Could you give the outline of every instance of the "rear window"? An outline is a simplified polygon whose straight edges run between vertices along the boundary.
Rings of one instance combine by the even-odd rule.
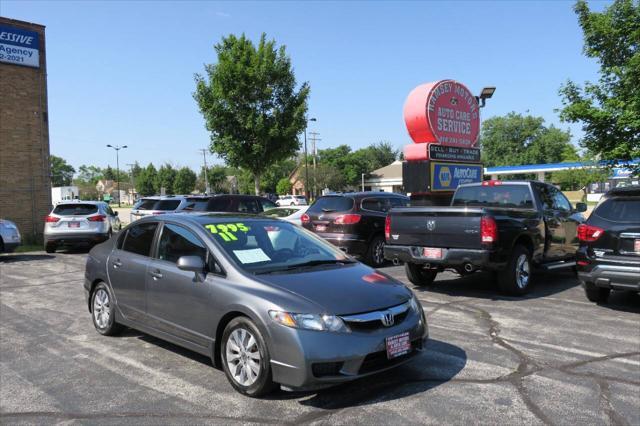
[[[188,198],[187,201],[187,205],[185,209],[189,210],[198,211],[206,211],[208,203],[209,203],[209,198]]]
[[[496,207],[503,208],[522,208],[529,209],[533,208],[533,203],[530,190],[527,185],[503,185],[492,186],[474,186],[458,188],[457,192],[455,193],[452,205],[457,206]]]
[[[230,207],[231,200],[227,197],[213,197],[208,203],[205,209],[206,211],[215,212],[223,212],[230,211]]]
[[[138,205],[133,208],[144,210],[153,210],[154,205],[155,205],[158,200],[156,199],[142,199],[136,204]]]
[[[635,222],[640,223],[640,199],[636,198],[610,198],[598,205],[594,211],[594,214],[608,221],[625,222]]]
[[[303,196],[295,196],[296,199],[301,200],[305,200],[307,199]]]
[[[180,204],[180,200],[161,200],[157,202],[153,208],[153,210],[165,211],[169,211],[177,209]]]
[[[92,214],[97,213],[98,209],[96,205],[90,204],[58,204],[54,209],[52,213],[63,216],[71,216],[88,215]]]
[[[340,196],[326,196],[318,199],[308,210],[308,212],[316,213],[323,212],[341,212],[353,210],[354,202],[352,198]]]

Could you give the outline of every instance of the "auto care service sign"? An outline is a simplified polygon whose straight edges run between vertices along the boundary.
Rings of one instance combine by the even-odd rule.
[[[431,162],[431,191],[453,191],[461,184],[481,182],[483,174],[483,167],[480,165],[467,164],[461,163],[457,164],[451,163]]]
[[[5,25],[0,25],[0,62],[32,67],[39,68],[39,34],[36,32],[17,28]]]
[[[463,84],[453,80],[441,80],[417,86],[408,96],[404,109],[404,118],[409,134],[415,143],[434,143],[447,146],[470,148],[476,146],[480,128],[479,106],[476,97]]]

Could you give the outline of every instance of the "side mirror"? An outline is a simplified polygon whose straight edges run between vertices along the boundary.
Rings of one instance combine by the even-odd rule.
[[[114,216],[118,216],[119,214],[119,212],[118,211],[114,211]]]
[[[587,204],[582,202],[578,202],[577,204],[576,202],[576,211],[582,213],[580,212],[585,212],[587,209]]]
[[[177,262],[177,267],[182,270],[187,271],[198,273],[203,273],[205,268],[204,262],[202,258],[198,256],[181,256]]]

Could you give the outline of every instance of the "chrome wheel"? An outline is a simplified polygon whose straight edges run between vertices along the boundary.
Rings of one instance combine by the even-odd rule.
[[[230,334],[226,343],[226,360],[228,369],[234,380],[240,385],[248,387],[255,383],[261,371],[261,356],[257,341],[253,335],[247,330],[243,328],[237,328]]]
[[[530,275],[530,267],[527,255],[521,254],[518,258],[516,264],[516,282],[519,288],[523,289],[523,288],[527,287],[529,281]]]
[[[111,308],[109,295],[105,289],[101,288],[96,291],[94,296],[93,305],[93,311],[94,319],[99,328],[104,329],[109,325],[109,321],[111,313]]]
[[[374,247],[373,260],[376,265],[381,265],[384,261],[384,248],[385,244],[384,241],[380,240]]]

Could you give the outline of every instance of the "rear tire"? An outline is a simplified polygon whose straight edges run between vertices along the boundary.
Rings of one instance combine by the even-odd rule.
[[[48,243],[45,245],[45,249],[46,253],[55,253],[56,249],[56,245],[53,243]]]
[[[498,272],[498,280],[501,290],[508,294],[519,296],[526,294],[531,289],[531,272],[532,268],[531,261],[531,253],[527,248],[521,245],[516,245],[513,250],[509,261],[505,269]]]
[[[382,236],[378,235],[373,238],[373,239],[369,245],[366,256],[366,263],[375,268],[381,267],[385,263],[384,254],[385,239]]]
[[[584,282],[583,285],[587,299],[592,302],[599,303],[603,303],[607,301],[610,294],[610,289],[608,288],[597,287],[594,283],[590,282]]]
[[[405,269],[406,275],[410,282],[417,286],[428,286],[432,285],[439,271],[430,269],[425,269],[422,265],[410,263],[405,263]]]

